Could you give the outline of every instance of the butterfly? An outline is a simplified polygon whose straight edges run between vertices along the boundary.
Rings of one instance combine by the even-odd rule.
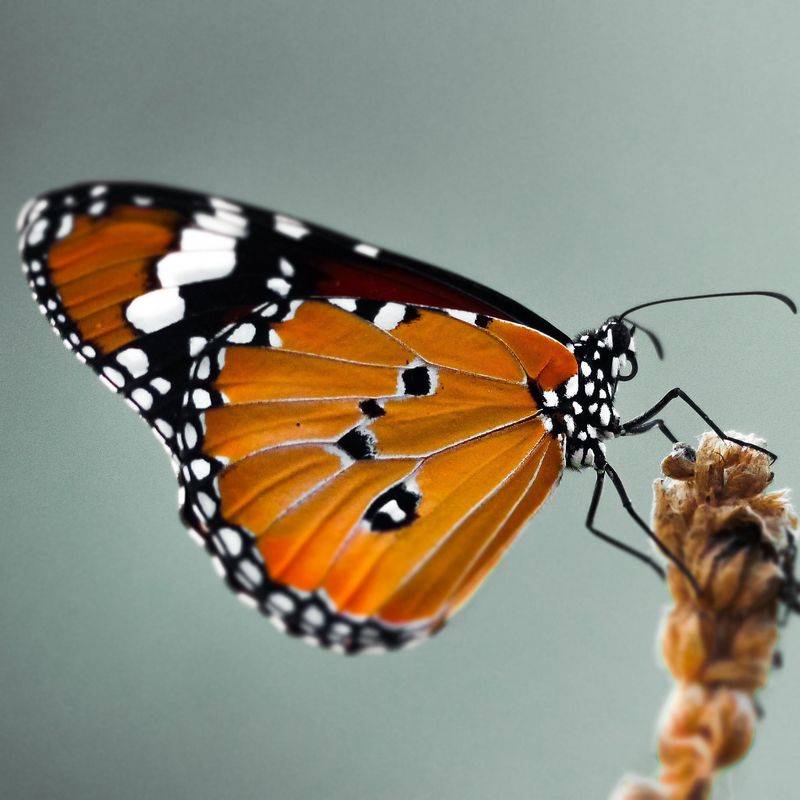
[[[263,611],[281,630],[340,652],[393,649],[416,643],[438,630],[466,602],[559,482],[565,468],[595,468],[597,480],[587,523],[591,531],[660,569],[652,559],[595,528],[594,516],[606,476],[627,501],[621,482],[606,458],[605,440],[658,427],[674,440],[658,413],[670,400],[681,397],[713,424],[679,389],[625,425],[613,404],[618,384],[636,375],[635,327],[623,313],[573,339],[521,304],[467,278],[288,216],[216,197],[149,184],[89,183],[47,193],[23,206],[18,219],[23,264],[35,301],[65,345],[145,420],[168,452],[177,476],[182,519],[240,600]]]

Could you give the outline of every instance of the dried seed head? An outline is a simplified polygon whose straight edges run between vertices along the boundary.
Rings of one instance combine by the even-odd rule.
[[[668,583],[675,602],[663,626],[662,647],[667,666],[676,680],[676,689],[664,708],[659,728],[660,781],[627,778],[614,793],[615,800],[701,800],[709,796],[715,772],[743,757],[752,742],[756,717],[754,691],[764,685],[774,659],[779,609],[800,610],[800,591],[793,575],[797,521],[785,491],[765,492],[773,477],[768,456],[705,433],[696,452],[684,445],[677,445],[662,464],[663,475],[654,485],[653,531],[687,567],[701,588],[699,596],[676,566],[668,565]],[[759,440],[732,433],[737,438],[763,445]]]

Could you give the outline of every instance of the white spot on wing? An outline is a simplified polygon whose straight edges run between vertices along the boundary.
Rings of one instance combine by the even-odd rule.
[[[349,298],[333,298],[329,299],[329,303],[351,313],[356,311],[356,300]]]
[[[187,252],[182,251],[167,254],[157,263],[157,274],[162,287],[171,287],[223,278],[231,274],[236,264],[235,253],[231,251],[201,251]]]
[[[260,312],[260,316],[267,318],[274,316],[278,309],[278,307],[276,303],[271,303],[262,308]]]
[[[478,315],[473,312],[469,312],[461,310],[449,310],[448,315],[456,319],[475,325]]]
[[[395,523],[399,523],[405,519],[407,515],[399,505],[396,500],[392,499],[383,505],[378,511],[381,513],[387,514]]]
[[[232,333],[228,337],[228,341],[233,343],[246,344],[252,341],[256,332],[255,326],[251,323],[242,323],[236,327]]]
[[[230,555],[235,556],[241,552],[242,546],[242,542],[240,534],[234,529],[224,527],[219,529],[218,534],[226,550]]]
[[[72,214],[64,214],[61,218],[59,227],[56,233],[56,238],[61,239],[67,236],[71,231],[73,227],[74,218]]]
[[[272,347],[281,347],[283,343],[280,337],[274,329],[270,329],[269,334],[269,342]]]
[[[379,247],[365,243],[360,243],[354,246],[354,251],[360,254],[368,257],[373,258],[377,257],[380,251]]]
[[[45,198],[36,201],[29,214],[28,219],[28,223],[31,224],[40,217],[43,212],[49,205],[49,201]]]
[[[181,231],[180,248],[183,251],[225,251],[234,249],[236,244],[236,239],[232,237],[209,231],[195,228],[188,228]]]
[[[36,201],[34,197],[26,201],[20,210],[16,222],[16,228],[18,232],[21,232],[27,220],[28,214]]]
[[[48,226],[48,220],[45,218],[41,218],[31,225],[30,229],[27,235],[27,244],[30,246],[34,246],[38,244],[43,240],[45,232]]]
[[[204,356],[200,362],[197,368],[196,373],[196,377],[201,380],[205,381],[209,377],[210,373],[210,359],[208,356]]]
[[[239,575],[240,579],[243,578],[254,586],[258,586],[262,580],[262,573],[256,564],[248,560],[243,559],[239,564]]]
[[[187,423],[184,428],[184,441],[186,448],[190,450],[194,448],[197,442],[197,432],[194,426],[189,423]]]
[[[206,478],[210,473],[210,465],[208,461],[204,459],[195,459],[190,463],[191,470],[195,477],[199,480]]]
[[[196,407],[201,409],[210,407],[211,403],[211,398],[207,390],[201,389],[195,389],[192,394],[192,399]]]
[[[194,336],[196,337],[190,337],[189,346],[189,352],[191,356],[195,356],[206,346],[207,340],[203,337]]]
[[[293,218],[279,214],[275,214],[274,219],[274,226],[276,231],[281,234],[294,239],[300,239],[308,235],[311,231],[301,222]]]
[[[236,212],[241,212],[241,206],[222,198],[214,197],[209,197],[209,203],[217,210]]]
[[[390,302],[385,304],[380,308],[373,321],[376,326],[385,331],[392,331],[403,319],[406,311],[405,306],[397,303]]]
[[[149,362],[146,354],[143,350],[136,348],[129,348],[119,353],[116,357],[117,362],[126,368],[131,375],[135,378],[139,377],[147,372],[149,366]]]
[[[196,223],[201,227],[209,231],[223,235],[241,238],[245,235],[247,225],[245,219],[236,215],[219,213],[214,215],[198,212],[194,217]]]
[[[204,514],[208,517],[212,517],[216,509],[216,504],[212,498],[207,494],[203,492],[197,494],[197,499]]]
[[[215,571],[220,578],[224,578],[226,573],[223,565],[219,558],[212,556],[211,561]]]
[[[316,606],[311,605],[307,607],[303,612],[303,621],[312,627],[317,628],[323,625],[325,620],[325,617],[322,611]]]
[[[160,418],[155,420],[154,425],[163,436],[167,439],[171,438],[174,432],[172,426],[165,420]]]
[[[124,376],[118,370],[108,366],[103,369],[103,374],[113,386],[118,388],[124,386],[125,382]]]
[[[267,287],[281,296],[285,297],[291,289],[291,284],[282,277],[274,277],[267,280]]]
[[[161,394],[168,392],[171,387],[170,381],[162,377],[156,377],[149,383],[155,390]]]
[[[294,601],[287,595],[281,592],[274,592],[268,597],[267,604],[269,606],[279,613],[288,614],[294,611],[295,605]]]
[[[181,297],[177,288],[162,288],[147,293],[136,298],[130,302],[125,313],[127,320],[139,330],[148,333],[162,329],[182,319],[185,311],[185,302]]]
[[[147,410],[152,406],[153,399],[151,393],[142,388],[136,388],[131,393],[131,398],[140,408]]]
[[[293,277],[295,274],[295,270],[293,266],[285,259],[281,258],[279,263],[279,267],[282,274],[287,277]]]

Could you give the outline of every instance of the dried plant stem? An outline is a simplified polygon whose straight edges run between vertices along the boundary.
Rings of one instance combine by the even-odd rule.
[[[757,716],[754,692],[765,684],[772,663],[778,634],[777,622],[781,605],[796,605],[791,593],[797,590],[792,578],[795,519],[785,491],[764,492],[773,478],[768,458],[757,451],[732,445],[711,434],[705,434],[696,453],[686,446],[677,446],[661,465],[665,477],[655,482],[653,527],[657,535],[686,565],[702,589],[699,596],[676,567],[668,566],[668,585],[674,602],[662,630],[662,653],[676,685],[664,708],[658,728],[658,753],[662,767],[657,780],[626,777],[613,794],[614,800],[702,800],[709,797],[716,772],[744,757],[752,741]]]

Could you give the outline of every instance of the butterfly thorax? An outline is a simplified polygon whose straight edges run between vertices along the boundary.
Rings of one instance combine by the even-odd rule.
[[[605,440],[620,435],[620,417],[613,403],[618,381],[633,377],[633,372],[621,378],[619,373],[630,362],[635,367],[635,346],[630,330],[622,321],[612,318],[598,329],[580,334],[573,342],[574,355],[578,365],[577,374],[552,391],[543,392],[543,405],[554,432],[564,436],[567,466],[576,469],[590,467],[601,468],[605,463]]]

